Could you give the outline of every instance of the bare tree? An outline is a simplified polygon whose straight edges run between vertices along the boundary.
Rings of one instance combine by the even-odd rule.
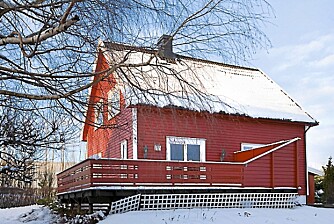
[[[43,114],[39,111],[26,111],[16,109],[10,98],[7,98],[6,103],[6,107],[0,107],[0,181],[0,186],[23,187],[30,186],[35,177],[35,160],[43,158],[46,150],[53,149],[59,149],[65,140],[63,137],[65,132],[67,138],[75,136],[76,131],[74,125],[68,125],[60,116],[56,115],[47,114]],[[18,106],[16,101],[14,105]],[[20,108],[24,108],[23,104]]]
[[[10,96],[21,102],[34,101],[29,105],[33,109],[51,109],[62,113],[66,112],[78,120],[82,119],[87,101],[87,89],[117,70],[124,69],[128,67],[142,67],[152,64],[152,57],[144,63],[128,64],[126,56],[115,62],[109,62],[109,68],[99,73],[104,75],[93,81],[92,77],[98,74],[91,70],[97,51],[97,42],[99,38],[111,42],[118,42],[150,48],[154,48],[158,37],[165,33],[170,35],[174,40],[174,48],[176,53],[190,56],[195,56],[203,58],[218,57],[225,62],[244,62],[260,47],[265,47],[271,44],[261,29],[273,13],[271,7],[266,0],[155,0],[120,0],[114,1],[102,0],[96,1],[74,0],[17,0],[11,1],[1,0],[0,8],[0,96]],[[0,104],[4,105],[4,98],[0,98]],[[180,80],[186,87],[188,83],[184,80]],[[145,85],[140,88],[145,90]]]

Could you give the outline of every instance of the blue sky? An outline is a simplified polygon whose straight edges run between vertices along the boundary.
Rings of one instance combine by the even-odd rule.
[[[311,128],[307,134],[308,165],[320,169],[322,165],[326,164],[329,156],[334,156],[334,148],[331,143],[334,143],[334,35],[334,0],[269,0],[275,11],[276,18],[272,20],[273,25],[267,25],[264,31],[272,42],[272,47],[267,51],[260,51],[254,58],[252,65],[261,69],[273,79],[309,113],[318,121],[321,122],[319,126]]]
[[[319,126],[311,128],[307,133],[308,165],[319,169],[326,164],[329,156],[334,156],[334,125],[334,15],[333,11],[334,7],[334,0],[268,0],[274,9],[276,18],[272,19],[272,25],[268,24],[264,30],[271,41],[273,46],[267,51],[260,51],[254,57],[251,66],[259,68],[267,74],[275,81],[309,113],[313,117],[320,122]]]

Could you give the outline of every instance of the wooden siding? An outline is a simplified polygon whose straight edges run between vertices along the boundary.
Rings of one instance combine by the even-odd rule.
[[[92,87],[90,91],[89,102],[88,110],[87,111],[85,124],[83,132],[83,140],[87,142],[87,153],[88,157],[98,153],[101,153],[106,150],[107,142],[110,134],[110,130],[105,130],[99,129],[94,126],[95,118],[95,110],[94,105],[102,99],[107,99],[107,93],[115,84],[112,77],[108,77],[110,78],[101,81]],[[101,52],[99,53],[95,70],[95,72],[100,72],[108,68],[107,63]],[[107,120],[107,115],[103,114],[103,120]],[[95,76],[94,80],[100,77],[99,76]],[[97,138],[100,141],[96,141]],[[102,101],[105,103],[105,100]]]
[[[93,159],[88,159],[80,163],[58,174],[57,173],[58,189],[58,193],[66,192],[90,188],[91,187],[122,187],[163,187],[167,188],[180,187],[207,187],[211,188],[224,187],[242,187],[243,179],[244,166],[239,164],[206,163],[184,162],[157,161],[143,160],[126,160],[104,159],[97,160]]]
[[[103,154],[104,159],[105,158],[121,158],[120,147],[121,147],[121,143],[123,140],[127,140],[128,152],[128,157],[129,159],[133,158],[133,140],[132,119],[132,109],[130,108],[124,108],[120,114],[116,117],[116,121],[119,127],[112,130],[108,139],[108,142],[107,147]]]
[[[220,156],[223,148],[226,152],[224,161],[234,161],[234,152],[239,151],[242,143],[266,144],[294,138],[298,137],[302,139],[297,142],[289,145],[273,153],[273,159],[270,154],[248,165],[246,178],[250,186],[277,187],[296,187],[297,182],[301,188],[300,193],[305,194],[306,184],[304,126],[303,124],[280,121],[273,121],[262,119],[254,119],[236,116],[191,112],[186,110],[174,109],[162,109],[143,106],[138,108],[138,158],[143,158],[144,151],[144,147],[148,146],[148,158],[158,160],[166,160],[166,136],[190,137],[206,139],[206,161],[220,161]],[[161,151],[154,151],[154,144],[159,144],[162,146]],[[298,144],[297,150],[294,144]],[[270,176],[274,176],[273,181]],[[273,168],[271,164],[275,165]]]
[[[307,204],[311,205],[315,203],[315,175],[311,173],[308,173],[309,187],[309,195],[307,195]]]
[[[264,144],[275,142],[284,139],[290,139],[296,137],[300,137],[301,139],[261,158],[250,163],[244,168],[243,185],[249,187],[258,187],[271,188],[288,187],[301,188],[298,193],[306,195],[305,158],[304,129],[302,125],[251,119],[240,117],[234,117],[223,115],[209,115],[204,113],[200,113],[171,109],[161,109],[143,106],[138,108],[138,158],[143,160],[144,154],[144,147],[148,146],[148,159],[159,160],[162,162],[147,163],[153,168],[165,163],[166,155],[166,136],[193,137],[206,139],[206,160],[219,162],[221,150],[226,150],[226,156],[224,161],[237,162],[234,152],[240,150],[241,142]],[[94,130],[94,143],[105,144],[104,157],[113,158],[120,158],[120,144],[122,140],[128,139],[128,158],[132,158],[132,108],[124,108],[115,121],[123,128],[116,129],[100,129]],[[231,168],[224,167],[221,171],[216,167],[214,172],[227,172],[224,177],[234,181],[228,173],[232,172],[236,164]],[[161,144],[161,151],[154,151],[154,144]],[[180,181],[186,182],[181,174],[175,174],[180,176]],[[137,179],[132,179],[131,183],[135,184],[139,183]],[[141,172],[148,172],[149,167],[141,169]],[[216,177],[215,182],[227,181],[226,179],[222,180]],[[102,137],[97,135],[99,133],[106,135]],[[108,143],[103,142],[106,138]],[[108,181],[105,178],[101,181]],[[258,151],[264,153],[262,149]]]
[[[299,170],[296,170],[296,162],[295,155],[296,145],[299,142],[295,142],[280,149],[276,151],[250,163],[245,168],[245,180],[244,184],[248,186],[279,188],[282,187],[294,187],[296,188],[301,187],[298,193],[305,195],[306,193],[305,177],[301,177],[299,174]]]
[[[105,157],[113,157],[120,158],[120,142],[123,140],[127,140],[131,139],[132,133],[131,109],[125,107],[125,102],[123,97],[120,93],[120,106],[122,113],[120,113],[111,119],[108,116],[108,92],[113,89],[114,89],[117,83],[112,74],[106,78],[99,82],[91,88],[88,111],[87,110],[86,121],[83,132],[83,140],[87,142],[87,155],[89,157],[98,153]],[[96,126],[95,119],[95,109],[94,107],[101,99],[103,103],[103,124],[100,126]],[[96,72],[100,72],[108,68],[108,64],[102,54],[100,52],[99,54],[97,62]],[[132,150],[132,142],[128,140],[128,148]],[[132,151],[128,151],[128,156],[132,156]],[[94,79],[98,78],[97,75]],[[104,75],[103,73],[99,75]]]

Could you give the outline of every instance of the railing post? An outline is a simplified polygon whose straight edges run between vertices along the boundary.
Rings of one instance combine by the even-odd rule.
[[[94,167],[93,162],[93,160],[89,160],[89,176],[88,174],[89,178],[88,179],[89,183],[89,187],[90,187],[94,186],[93,179],[93,165]]]
[[[89,205],[89,214],[92,214],[93,212],[93,203],[90,202]]]
[[[81,201],[82,200],[78,199],[78,204],[77,211],[80,215],[81,211]]]

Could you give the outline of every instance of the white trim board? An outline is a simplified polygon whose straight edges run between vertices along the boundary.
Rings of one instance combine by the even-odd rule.
[[[133,154],[133,159],[138,159],[138,134],[137,113],[137,108],[132,108],[132,138],[133,142],[132,146]]]

